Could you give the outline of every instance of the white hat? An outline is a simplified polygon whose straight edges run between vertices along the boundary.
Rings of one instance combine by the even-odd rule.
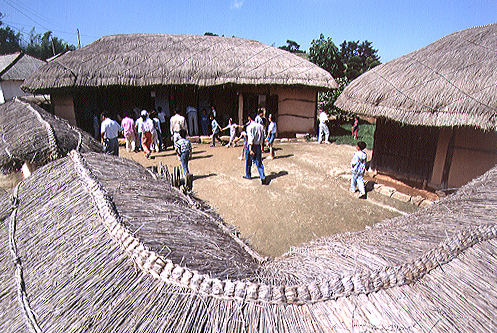
[[[146,110],[142,110],[141,112],[141,116],[148,116],[148,112]]]

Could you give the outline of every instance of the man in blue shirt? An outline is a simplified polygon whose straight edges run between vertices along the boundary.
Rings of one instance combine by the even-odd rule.
[[[264,168],[262,161],[262,152],[261,145],[264,140],[264,127],[260,124],[254,121],[255,117],[255,114],[253,114],[248,117],[249,123],[246,130],[247,134],[248,148],[248,153],[245,157],[246,161],[245,175],[244,178],[251,179],[251,172],[252,160],[256,166],[260,176],[261,184],[266,185],[268,184],[265,177]]]

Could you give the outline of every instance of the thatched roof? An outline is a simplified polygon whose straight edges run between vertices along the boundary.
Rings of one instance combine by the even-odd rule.
[[[82,152],[102,152],[102,145],[80,129],[72,126],[65,120],[59,118],[47,112],[38,106],[18,99],[15,99],[0,105],[0,133],[2,140],[0,140],[0,168],[4,173],[19,170],[22,164],[26,161],[38,166],[44,165],[52,160],[65,156],[69,151],[76,149]]]
[[[487,130],[497,130],[497,70],[497,23],[463,30],[446,36],[425,47],[376,67],[352,81],[339,97],[334,105],[360,115],[374,117],[385,117],[405,124],[433,126],[472,126]]]
[[[453,195],[409,216],[389,220],[366,231],[322,239],[295,249],[279,258],[265,262],[213,213],[204,205],[182,194],[168,183],[133,162],[101,154],[74,153],[37,170],[11,193],[13,200],[7,195],[0,196],[0,326],[6,331],[25,331],[34,327],[43,332],[342,332],[358,331],[447,332],[487,332],[497,330],[494,315],[497,309],[497,277],[494,272],[497,261],[497,228],[495,221],[497,210],[497,167],[491,170]]]
[[[5,55],[0,55],[0,81],[15,80],[20,81],[24,80],[36,70],[46,62],[38,59],[20,52],[21,53],[17,53]]]
[[[127,86],[140,87],[163,85],[183,85],[212,86],[228,84],[255,85],[289,85],[308,86],[325,89],[338,88],[331,74],[310,62],[286,51],[251,40],[233,37],[154,34],[130,34],[106,36],[78,50],[66,53],[43,66],[24,83],[23,89],[31,92],[42,93],[57,89],[80,87]]]

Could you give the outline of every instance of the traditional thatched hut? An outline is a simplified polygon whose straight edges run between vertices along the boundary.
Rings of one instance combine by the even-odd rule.
[[[71,125],[67,121],[54,116],[38,106],[20,100],[16,98],[0,105],[0,132],[2,139],[0,143],[0,168],[4,174],[19,171],[23,165],[27,167],[26,171],[31,172],[34,168],[44,165],[53,160],[67,155],[69,151],[76,149],[82,152],[102,152],[102,145],[85,132]]]
[[[495,83],[497,79],[497,24],[471,28],[451,34],[423,48],[374,68],[353,81],[344,91],[335,103],[339,107],[363,116],[378,118],[371,166],[381,172],[431,185],[436,188],[458,187],[488,170],[497,163],[497,87]]]
[[[261,108],[278,116],[279,133],[289,135],[299,132],[313,132],[315,127],[317,91],[337,88],[336,82],[329,73],[308,61],[291,53],[255,41],[232,37],[154,34],[131,34],[106,36],[83,48],[60,56],[41,68],[24,83],[23,89],[35,93],[50,93],[57,114],[91,132],[91,117],[93,110],[106,108],[115,113],[133,109],[134,107],[151,109],[160,106],[168,113],[170,109],[177,108],[183,111],[189,105],[196,105],[199,111],[215,104],[221,125],[225,118],[231,117],[240,122],[252,111]]]
[[[0,196],[0,325],[4,332],[32,331],[41,332],[361,332],[386,331],[419,332],[496,332],[497,277],[492,269],[497,263],[497,227],[494,220],[497,210],[497,168],[491,170],[453,195],[409,216],[387,221],[366,231],[323,239],[292,250],[281,258],[265,261],[255,253],[226,225],[203,205],[183,195],[168,183],[131,161],[100,154],[73,153],[37,170],[9,194]]]
[[[38,59],[21,52],[5,55],[0,55],[0,104],[13,98],[14,97],[28,95],[28,94],[21,90],[20,87],[26,78],[30,76],[34,71],[45,63],[44,61]]]

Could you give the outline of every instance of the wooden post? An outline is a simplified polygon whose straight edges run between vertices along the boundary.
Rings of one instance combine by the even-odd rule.
[[[442,189],[447,189],[448,187],[448,180],[449,178],[451,165],[453,157],[455,141],[455,136],[456,130],[452,127],[452,132],[449,141],[444,165],[443,170],[441,184]]]

